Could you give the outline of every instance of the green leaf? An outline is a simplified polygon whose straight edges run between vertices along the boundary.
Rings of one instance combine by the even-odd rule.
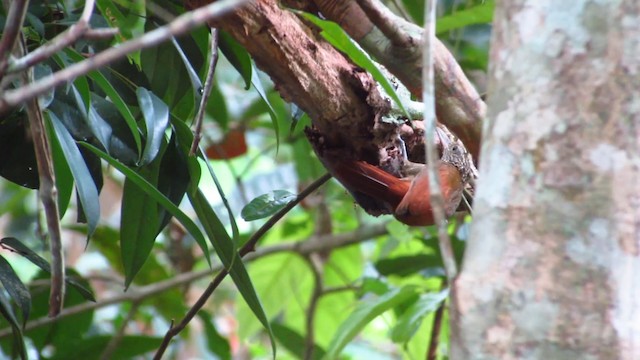
[[[438,255],[430,254],[420,254],[418,255],[409,255],[383,259],[375,262],[374,266],[379,273],[384,276],[394,275],[403,277],[412,275],[422,270],[442,266],[442,261]]]
[[[113,130],[111,126],[96,110],[93,106],[89,106],[88,110],[84,109],[83,100],[78,90],[73,86],[71,86],[71,91],[77,107],[84,120],[86,125],[91,131],[93,135],[102,145],[106,149],[110,149],[110,141],[112,136]]]
[[[382,86],[385,91],[396,103],[408,119],[412,118],[405,108],[402,102],[396,92],[393,86],[377,66],[364,51],[353,42],[339,25],[333,22],[320,19],[312,14],[300,12],[304,17],[312,22],[323,30],[321,34],[326,40],[343,53],[347,54],[352,61],[369,72],[378,83]]]
[[[252,82],[253,72],[254,72],[250,56],[246,50],[232,37],[227,32],[220,30],[219,33],[219,48],[223,54],[232,65],[241,75],[245,82],[245,90],[249,89]]]
[[[58,192],[58,203],[60,218],[62,219],[68,207],[73,191],[73,183],[74,185],[73,175],[66,160],[64,152],[52,127],[50,120],[45,123],[50,141],[52,153],[52,158],[54,166],[56,185]]]
[[[298,358],[302,360],[305,356],[305,338],[291,328],[281,324],[273,322],[271,325],[277,340],[290,352]],[[313,359],[322,359],[325,355],[325,350],[318,345],[314,343]]]
[[[157,189],[175,204],[179,205],[183,199],[189,185],[193,179],[197,183],[200,177],[198,173],[192,177],[190,173],[188,164],[189,158],[177,138],[177,135],[174,131],[167,147],[164,152],[160,166],[157,185]],[[159,218],[161,219],[158,232],[160,231],[167,225],[171,218],[171,214],[164,209],[160,207]]]
[[[82,204],[83,211],[86,216],[87,222],[89,229],[87,239],[92,235],[96,228],[100,217],[99,194],[96,185],[74,140],[60,120],[53,112],[45,111],[44,114],[51,124],[62,149],[68,164],[75,180],[79,198]]]
[[[229,341],[221,335],[220,335],[215,326],[212,320],[212,315],[205,310],[201,310],[197,313],[203,323],[207,342],[207,348],[218,358],[222,360],[231,360],[231,351]]]
[[[50,275],[51,271],[50,266],[48,262],[19,241],[18,239],[10,237],[0,239],[0,243],[3,247],[7,247],[18,254],[22,256]],[[65,282],[73,288],[85,299],[94,302],[96,301],[92,292],[70,276],[66,276]]]
[[[188,192],[189,198],[193,207],[205,230],[218,256],[229,273],[236,286],[250,308],[267,331],[271,341],[273,355],[274,359],[276,355],[276,347],[273,333],[266,315],[242,260],[235,250],[235,246],[232,240],[229,236],[220,220],[211,207],[203,193],[199,189],[194,193]]]
[[[144,118],[147,131],[147,136],[141,161],[141,165],[147,164],[154,160],[158,153],[163,140],[165,131],[169,122],[169,110],[166,104],[158,97],[143,87],[139,87],[136,92],[141,110]]]
[[[382,296],[361,302],[356,308],[342,324],[336,333],[327,350],[325,359],[336,359],[344,347],[370,322],[375,318],[385,312],[397,306],[402,304],[416,296],[417,292],[416,287],[402,287],[404,288],[395,289]]]
[[[147,259],[152,249],[159,231],[159,223],[158,204],[156,200],[145,192],[127,177],[124,185],[121,212],[120,234],[121,254],[125,275],[125,289],[129,287],[133,279]],[[150,166],[138,170],[139,174],[144,176],[146,180],[153,184],[157,183],[157,177],[158,171],[157,166]]]
[[[179,55],[189,76],[189,77],[194,95],[194,99],[196,111],[201,101],[202,95],[203,85],[196,71],[193,66],[190,62],[187,56],[182,49],[180,45],[174,37],[171,38],[172,43]]]
[[[109,163],[148,194],[175,217],[190,233],[203,251],[205,257],[211,266],[208,246],[202,233],[194,222],[182,211],[165,196],[161,193],[151,184],[141,176],[122,163],[95,147],[87,143],[80,143],[85,147]]]
[[[103,74],[98,71],[93,71],[88,74],[88,77],[92,80],[101,88],[116,107],[125,120],[127,125],[129,128],[136,144],[138,155],[141,151],[141,140],[136,121],[130,109],[118,92]],[[65,54],[74,61],[77,62],[84,60],[84,58],[72,48],[65,49]]]
[[[110,27],[119,29],[119,35],[115,37],[116,42],[122,42],[139,37],[144,33],[146,20],[146,9],[144,0],[135,0],[126,2],[126,7],[118,6],[115,1],[105,0],[97,0],[96,4],[98,8]],[[140,50],[127,55],[137,66],[141,66],[140,55]]]
[[[49,358],[51,360],[65,360],[70,359],[97,360],[101,358],[101,355],[113,338],[113,335],[101,335],[79,339],[73,343],[73,346],[60,347],[53,357]],[[162,338],[136,335],[126,335],[120,339],[119,345],[111,355],[111,359],[136,359],[149,352],[156,350],[162,342]]]
[[[492,22],[495,5],[494,0],[487,0],[481,4],[459,11],[457,11],[449,15],[438,18],[436,24],[436,34],[440,34],[449,31],[476,24],[488,24]]]
[[[424,16],[425,0],[402,0],[402,4],[409,14],[414,23],[422,27],[423,25]]]
[[[23,326],[28,319],[31,308],[31,297],[27,288],[20,279],[9,263],[4,257],[0,256],[0,282],[2,283],[3,287],[9,294],[16,304],[22,311]]]
[[[3,293],[0,293],[0,313],[9,323],[11,325],[13,337],[13,350],[17,349],[17,353],[18,352],[21,359],[26,360],[28,359],[22,331],[21,327],[16,318],[12,308],[9,302]]]
[[[297,195],[285,190],[275,190],[265,194],[264,194],[252,200],[242,209],[241,214],[242,218],[247,221],[251,221],[271,216],[296,199]]]
[[[258,75],[258,72],[253,63],[251,65],[252,69],[251,78],[251,82],[259,95],[268,107],[269,112],[276,138],[276,147],[279,148],[279,120],[277,114],[268,98],[261,81]]]
[[[391,332],[391,340],[397,343],[405,343],[409,341],[419,328],[425,318],[429,313],[434,312],[447,297],[449,293],[448,289],[436,293],[422,294],[417,301],[410,306],[399,318]]]

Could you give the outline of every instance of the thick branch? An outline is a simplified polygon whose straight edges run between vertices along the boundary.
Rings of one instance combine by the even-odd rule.
[[[378,1],[365,1],[377,9],[376,18],[383,17],[385,21],[378,21],[387,33],[391,31],[387,25],[390,21],[397,25],[391,29],[404,31],[404,37],[397,34],[389,37],[369,19],[355,1],[317,0],[314,1],[325,17],[339,23],[348,34],[398,78],[416,96],[420,97],[422,92],[421,81],[422,65],[421,61],[422,45],[421,36],[423,31],[419,26],[409,23],[392,13]],[[441,41],[434,39],[434,69],[435,75],[436,109],[438,120],[444,124],[457,136],[461,139],[477,163],[480,147],[482,123],[486,110],[486,106],[473,86],[466,77],[453,56]],[[370,29],[365,34],[364,29]],[[412,40],[405,40],[408,36]]]
[[[292,12],[281,8],[276,0],[261,0],[251,4],[212,24],[228,32],[245,47],[260,68],[270,75],[277,89],[285,100],[295,103],[310,116],[314,124],[325,137],[329,143],[337,146],[347,144],[356,152],[357,158],[364,152],[370,154],[370,158],[377,160],[377,148],[372,145],[374,120],[388,109],[388,104],[382,100],[372,77],[353,64]],[[197,6],[209,2],[206,0],[185,2],[192,6]]]

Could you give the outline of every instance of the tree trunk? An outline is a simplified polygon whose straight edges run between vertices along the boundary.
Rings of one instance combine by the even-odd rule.
[[[452,359],[640,359],[640,131],[640,3],[636,0],[610,1],[573,1],[503,0],[497,7],[490,60],[491,66],[487,124],[484,129],[480,168],[481,176],[474,203],[474,221],[462,271],[454,286],[452,313]]]

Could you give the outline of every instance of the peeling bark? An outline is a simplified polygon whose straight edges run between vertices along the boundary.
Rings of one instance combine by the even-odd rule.
[[[640,45],[640,5],[636,0],[563,2],[541,2],[533,0],[504,0],[497,6],[490,59],[489,118],[483,141],[481,167],[482,175],[476,191],[473,224],[462,271],[454,286],[452,310],[452,359],[636,359],[640,358],[640,219]]]

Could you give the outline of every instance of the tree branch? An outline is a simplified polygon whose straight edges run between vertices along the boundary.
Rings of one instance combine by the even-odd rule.
[[[203,92],[195,119],[194,138],[190,150],[190,155],[194,155],[198,148],[199,142],[201,138],[202,126],[207,103],[211,93],[213,86],[214,77],[216,66],[218,59],[218,30],[212,27],[210,36],[211,36],[209,52],[210,54],[210,59],[204,85],[202,92]]]
[[[29,127],[33,141],[39,179],[39,196],[44,209],[49,237],[49,246],[51,254],[51,283],[49,303],[49,316],[53,317],[58,315],[63,307],[65,288],[65,276],[64,257],[61,236],[61,232],[57,199],[57,191],[52,156],[43,115],[36,97],[26,102],[26,112],[29,123]],[[33,83],[33,71],[30,70],[22,73],[20,77],[23,86]],[[26,48],[21,38],[15,50],[16,55],[25,56]]]
[[[267,231],[273,227],[277,222],[303,199],[316,190],[332,177],[331,175],[325,174],[306,188],[291,202],[275,214],[259,229],[253,235],[239,250],[240,257],[243,257],[249,253],[255,251],[255,247],[257,243]],[[175,326],[170,327],[156,353],[154,359],[160,360],[172,338],[179,334],[188,324],[203,306],[228,273],[227,269],[222,269],[209,285],[180,322]]]
[[[435,0],[426,0],[425,9],[425,25],[423,38],[422,95],[424,106],[425,146],[429,184],[429,194],[434,218],[438,231],[438,240],[448,281],[452,284],[457,272],[457,268],[453,251],[447,228],[444,199],[437,169],[438,157],[434,141],[436,125],[434,82],[434,66],[433,68],[435,33]]]
[[[211,275],[223,269],[221,265],[213,267],[214,268],[179,274],[167,280],[141,287],[135,287],[131,286],[127,292],[96,302],[89,302],[64,309],[56,318],[44,317],[30,320],[23,330],[27,331],[54,323],[70,316],[124,302],[140,302],[176,287],[191,283]],[[312,237],[305,241],[284,243],[258,249],[254,252],[243,257],[244,261],[248,262],[271,255],[287,252],[291,252],[305,256],[313,252],[321,252],[353,245],[387,234],[386,223],[361,227],[355,231],[343,234]],[[0,331],[0,339],[12,335],[12,328],[5,328]],[[342,291],[346,289],[341,287],[333,291]]]
[[[240,5],[248,2],[248,0],[222,0],[190,12],[183,14],[170,23],[147,33],[139,37],[122,43],[115,47],[110,48],[88,59],[72,65],[38,81],[15,90],[6,91],[0,98],[0,114],[26,101],[42,94],[57,86],[72,80],[91,71],[104,66],[133,52],[138,50],[155,46],[175,36],[185,33],[193,28],[210,20],[221,16],[236,8]]]
[[[422,29],[418,26],[408,22],[394,14],[377,0],[367,0],[366,4],[371,4],[377,16],[367,17],[360,6],[353,6],[357,0],[342,1],[338,7],[335,0],[313,0],[324,16],[340,24],[343,29],[371,55],[382,64],[394,75],[418,98],[422,95],[422,83],[420,74],[422,73]],[[486,112],[486,106],[473,86],[467,78],[453,56],[442,42],[434,38],[434,64],[436,103],[436,113],[439,121],[446,125],[464,144],[477,165],[480,147],[482,125]],[[396,33],[398,29],[411,39],[410,41],[397,41],[401,36]],[[388,27],[388,23],[394,23],[393,30],[381,30]],[[408,46],[400,46],[403,42]]]
[[[20,30],[27,12],[28,2],[27,0],[16,0],[12,1],[4,0],[3,4],[5,8],[9,7],[2,38],[0,40],[0,80],[4,77],[12,51],[20,34]]]
[[[60,50],[72,44],[79,39],[87,35],[94,37],[114,36],[120,30],[116,29],[91,29],[89,23],[95,4],[95,0],[87,0],[80,18],[77,22],[48,42],[26,55],[12,62],[7,70],[7,73],[13,73],[21,71],[47,59]]]

